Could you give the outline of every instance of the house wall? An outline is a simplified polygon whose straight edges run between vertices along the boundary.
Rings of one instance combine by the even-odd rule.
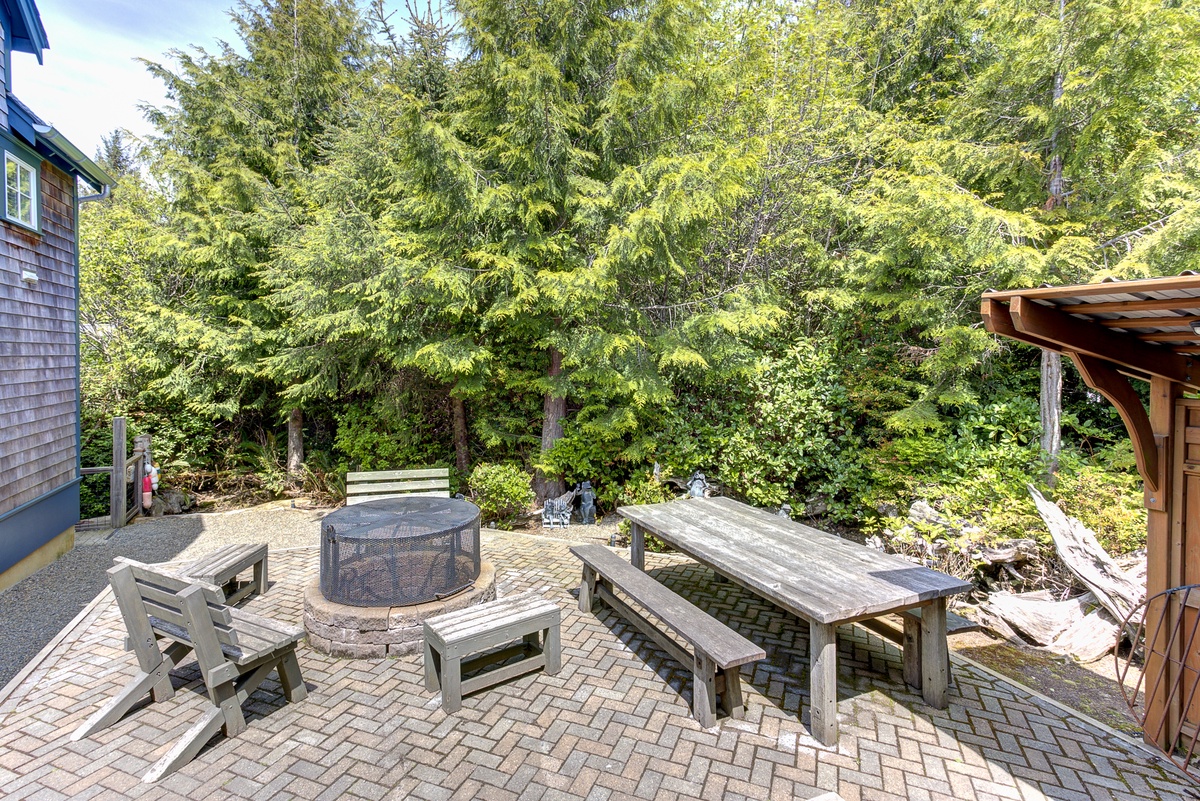
[[[39,165],[41,235],[0,221],[0,573],[62,533],[78,520],[77,276],[75,246],[75,181],[45,160]],[[27,526],[15,523],[31,513],[51,524],[50,529],[31,533]],[[39,282],[33,286],[21,280],[22,268],[35,270]]]

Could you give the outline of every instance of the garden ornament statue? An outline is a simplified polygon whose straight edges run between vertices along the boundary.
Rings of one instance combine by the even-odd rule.
[[[593,525],[596,523],[595,512],[595,494],[589,481],[584,481],[581,486],[580,502],[580,513],[581,523],[585,525]]]
[[[543,528],[565,528],[569,525],[575,498],[578,492],[577,488],[555,499],[547,499],[543,508]]]
[[[706,495],[705,491],[709,486],[703,473],[696,471],[688,482],[688,497],[697,498],[702,498]]]
[[[777,513],[777,516],[790,519],[791,518],[792,508],[787,502],[784,502]]]

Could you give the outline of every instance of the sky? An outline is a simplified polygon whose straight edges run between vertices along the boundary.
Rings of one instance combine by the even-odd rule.
[[[166,105],[162,84],[151,76],[137,58],[162,61],[167,50],[197,45],[215,53],[219,39],[236,39],[227,11],[234,0],[36,0],[50,44],[41,66],[33,55],[14,52],[12,71],[13,93],[90,157],[95,155],[102,136],[117,128],[125,128],[142,137],[152,131],[138,108],[139,104]]]
[[[211,53],[218,52],[220,39],[240,46],[228,13],[237,0],[36,0],[50,45],[40,66],[33,55],[14,52],[12,71],[13,93],[90,157],[95,155],[102,137],[117,128],[125,128],[142,138],[153,131],[138,108],[142,103],[160,107],[167,103],[162,84],[151,76],[138,58],[164,62],[168,50],[199,46]],[[403,4],[389,0],[387,7],[394,8]]]

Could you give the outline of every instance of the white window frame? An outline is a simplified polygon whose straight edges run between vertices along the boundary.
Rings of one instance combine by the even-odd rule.
[[[37,168],[33,166],[10,151],[5,150],[4,154],[5,166],[5,180],[4,207],[5,217],[8,221],[35,231],[39,231],[38,220],[38,184],[39,178]],[[21,170],[27,171],[29,176],[29,220],[21,219],[19,212],[20,200],[23,196],[20,192],[20,180]],[[11,162],[17,166],[18,184],[18,206],[16,210],[10,208],[9,201],[8,170]]]

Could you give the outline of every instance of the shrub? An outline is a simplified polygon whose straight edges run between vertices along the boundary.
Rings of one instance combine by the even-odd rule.
[[[509,529],[518,516],[528,508],[535,496],[532,488],[529,474],[516,465],[479,463],[472,471],[469,478],[472,499],[480,508],[484,525],[495,522],[499,528]]]

